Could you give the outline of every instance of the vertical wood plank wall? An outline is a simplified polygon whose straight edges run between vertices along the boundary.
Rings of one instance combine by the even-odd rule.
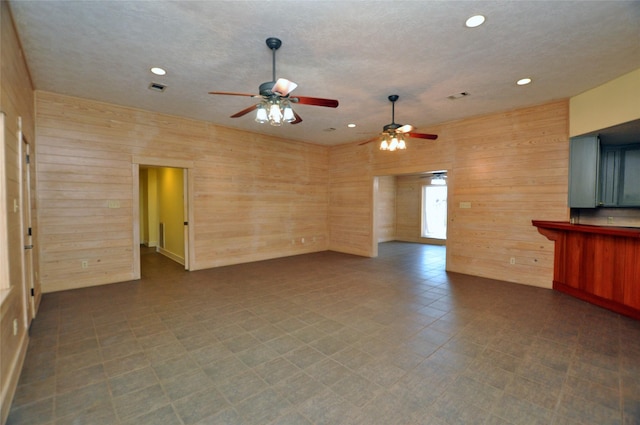
[[[382,242],[391,241],[396,239],[396,176],[380,176],[378,179],[378,196],[376,199],[376,223],[377,241]]]
[[[373,241],[374,235],[373,224],[374,220],[373,209],[373,174],[371,169],[372,153],[370,149],[349,145],[340,145],[331,148],[329,155],[329,179],[330,183],[329,196],[329,249],[340,252],[366,256],[374,255]]]
[[[397,215],[396,230],[397,240],[412,242],[419,242],[421,227],[421,202],[422,198],[421,189],[421,180],[416,176],[399,176],[397,179],[397,193],[396,206]]]
[[[553,274],[553,243],[540,236],[531,223],[531,219],[554,220],[568,220],[567,196],[568,166],[568,100],[563,100],[532,107],[442,124],[420,130],[440,135],[436,141],[410,140],[407,151],[381,152],[374,143],[361,146],[355,144],[332,147],[330,151],[330,250],[366,255],[372,251],[369,230],[372,224],[370,194],[374,176],[407,174],[441,169],[448,170],[448,210],[447,267],[449,271],[550,288]],[[459,208],[461,203],[470,203],[471,208]],[[513,256],[515,264],[509,264]]]
[[[132,156],[149,156],[193,161],[193,198],[195,250],[190,264],[193,270],[326,250],[328,246],[328,148],[214,126],[206,123],[44,92],[36,92],[38,144],[38,195],[41,232],[41,264],[42,286],[44,292],[129,280],[133,278]],[[121,208],[109,208],[110,201],[116,201]],[[81,268],[82,261],[88,261],[88,269]]]
[[[4,423],[7,418],[12,398],[17,384],[28,342],[28,314],[27,305],[29,296],[23,285],[23,251],[21,229],[22,212],[13,210],[14,199],[19,202],[21,195],[20,149],[21,143],[19,132],[18,119],[22,120],[22,133],[31,146],[35,148],[33,97],[33,89],[28,70],[12,21],[8,3],[3,0],[0,4],[0,63],[2,64],[0,74],[0,110],[5,116],[4,137],[0,158],[4,158],[1,168],[0,183],[2,187],[1,193],[5,195],[2,203],[6,208],[1,214],[0,226],[6,226],[7,240],[0,240],[0,253],[8,264],[8,270],[3,270],[0,288],[0,423]],[[38,226],[34,216],[33,227],[35,244],[37,244]],[[13,333],[13,320],[18,322],[17,335]],[[37,256],[34,261],[37,266]]]
[[[130,154],[175,157],[195,161],[195,248],[194,269],[251,261],[326,249],[362,255],[373,255],[373,176],[403,174],[440,169],[449,169],[449,204],[448,269],[454,271],[540,286],[550,287],[552,264],[549,243],[541,240],[530,223],[531,219],[562,220],[567,218],[566,198],[568,150],[566,101],[444,124],[427,130],[440,134],[438,141],[411,140],[410,149],[404,152],[381,152],[373,145],[345,145],[329,148],[275,139],[198,122],[45,93],[38,93],[39,169],[40,218],[43,224],[42,245],[43,254],[42,275],[44,291],[126,280],[131,277],[130,184]],[[98,217],[113,229],[107,240],[90,225]],[[119,200],[121,209],[106,209],[109,200]],[[89,269],[83,271],[78,264],[89,260]],[[459,208],[460,202],[472,203],[470,209]],[[508,264],[512,256],[517,264]]]

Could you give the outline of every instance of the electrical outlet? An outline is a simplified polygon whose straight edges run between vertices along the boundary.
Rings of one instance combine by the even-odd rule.
[[[610,216],[608,217],[607,218],[607,223],[610,224],[614,224],[614,217]]]
[[[510,264],[512,265],[516,264],[516,258],[514,257],[510,257]]]
[[[81,268],[83,269],[87,269],[89,265],[87,260],[83,260],[81,263]]]

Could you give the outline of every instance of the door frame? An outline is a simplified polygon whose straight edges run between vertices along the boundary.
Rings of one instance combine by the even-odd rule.
[[[22,281],[26,305],[26,326],[30,326],[31,321],[36,317],[38,304],[41,298],[41,291],[35,275],[35,268],[33,226],[32,182],[32,165],[30,144],[24,136],[21,129],[21,120],[19,120],[19,129],[18,133],[20,142],[19,154],[20,160],[20,201],[21,215],[20,219],[21,235],[21,240],[23,247],[22,265],[23,271]]]
[[[438,171],[420,171],[397,173],[382,173],[373,175],[371,183],[371,241],[371,257],[378,257],[378,229],[377,206],[379,199],[379,177],[383,177],[392,176],[396,177],[407,176],[418,176],[441,172],[446,173],[449,179],[447,185],[448,195],[451,193],[451,166],[436,169]],[[425,240],[417,243],[440,245],[446,245],[446,238],[442,244],[443,240],[426,238],[421,238]],[[449,217],[451,209],[450,208],[451,197],[447,196],[447,217]],[[446,258],[446,264],[449,264],[450,249],[447,245]],[[447,233],[449,230],[449,218],[447,218]]]
[[[132,205],[133,221],[133,244],[132,248],[133,254],[133,279],[141,279],[140,252],[140,212],[139,208],[140,198],[139,171],[141,166],[147,166],[165,168],[176,168],[183,169],[184,185],[184,211],[187,218],[184,225],[185,245],[185,250],[184,263],[185,270],[193,270],[194,250],[194,234],[193,230],[194,214],[192,206],[193,204],[193,175],[194,161],[167,158],[143,156],[133,156],[132,161],[132,189],[133,201]]]

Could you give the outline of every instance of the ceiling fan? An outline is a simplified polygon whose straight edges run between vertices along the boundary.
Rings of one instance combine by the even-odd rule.
[[[429,173],[424,173],[426,174],[420,176],[420,179],[429,179],[431,185],[446,185],[447,179],[447,174],[446,170],[442,171],[436,171]]]
[[[414,127],[408,124],[403,125],[401,124],[395,123],[395,102],[399,99],[399,95],[391,95],[387,97],[392,103],[392,122],[384,126],[381,135],[381,141],[380,150],[386,150],[393,151],[397,149],[407,149],[404,138],[406,134],[408,137],[435,140],[436,140],[438,136],[433,134],[428,134],[413,132]],[[365,141],[358,145],[362,145],[379,140],[379,136],[375,138]]]
[[[257,110],[256,121],[260,123],[268,122],[272,125],[279,126],[284,122],[288,122],[295,125],[303,120],[291,107],[291,103],[296,103],[317,106],[336,108],[339,104],[338,100],[301,96],[290,96],[290,93],[297,87],[296,83],[283,78],[276,79],[276,52],[280,47],[282,43],[280,39],[273,37],[266,38],[266,44],[272,52],[272,66],[273,76],[272,81],[262,83],[259,87],[259,94],[255,95],[242,93],[213,91],[208,94],[221,95],[246,96],[260,99],[259,102],[232,115],[231,118],[236,118],[241,117],[254,110]]]

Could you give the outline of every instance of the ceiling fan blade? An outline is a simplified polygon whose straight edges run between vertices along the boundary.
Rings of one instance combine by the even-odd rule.
[[[297,96],[289,99],[293,102],[296,103],[311,105],[329,107],[336,108],[339,104],[338,100],[320,98],[310,97]]]
[[[367,144],[372,142],[379,141],[380,139],[380,137],[378,135],[377,137],[367,140],[358,144],[359,146]]]
[[[283,78],[279,78],[276,82],[272,89],[272,93],[282,96],[286,96],[296,88],[297,84],[293,82]]]
[[[237,112],[236,114],[231,115],[231,118],[237,118],[243,116],[252,111],[256,109],[259,106],[256,104]]]
[[[257,95],[241,93],[229,92],[223,92],[211,91],[213,92],[209,92],[209,94],[218,95],[228,95],[237,96],[256,97],[262,97],[258,95]]]
[[[415,129],[414,128],[412,125],[406,124],[407,125],[403,125],[396,130],[397,132],[402,133],[408,133]]]
[[[417,133],[409,132],[408,135],[413,138],[419,138],[423,139],[436,140],[438,136],[433,134],[429,134]]]
[[[293,112],[295,119],[296,120],[291,121],[291,124],[297,124],[303,121],[301,117],[294,111]]]

